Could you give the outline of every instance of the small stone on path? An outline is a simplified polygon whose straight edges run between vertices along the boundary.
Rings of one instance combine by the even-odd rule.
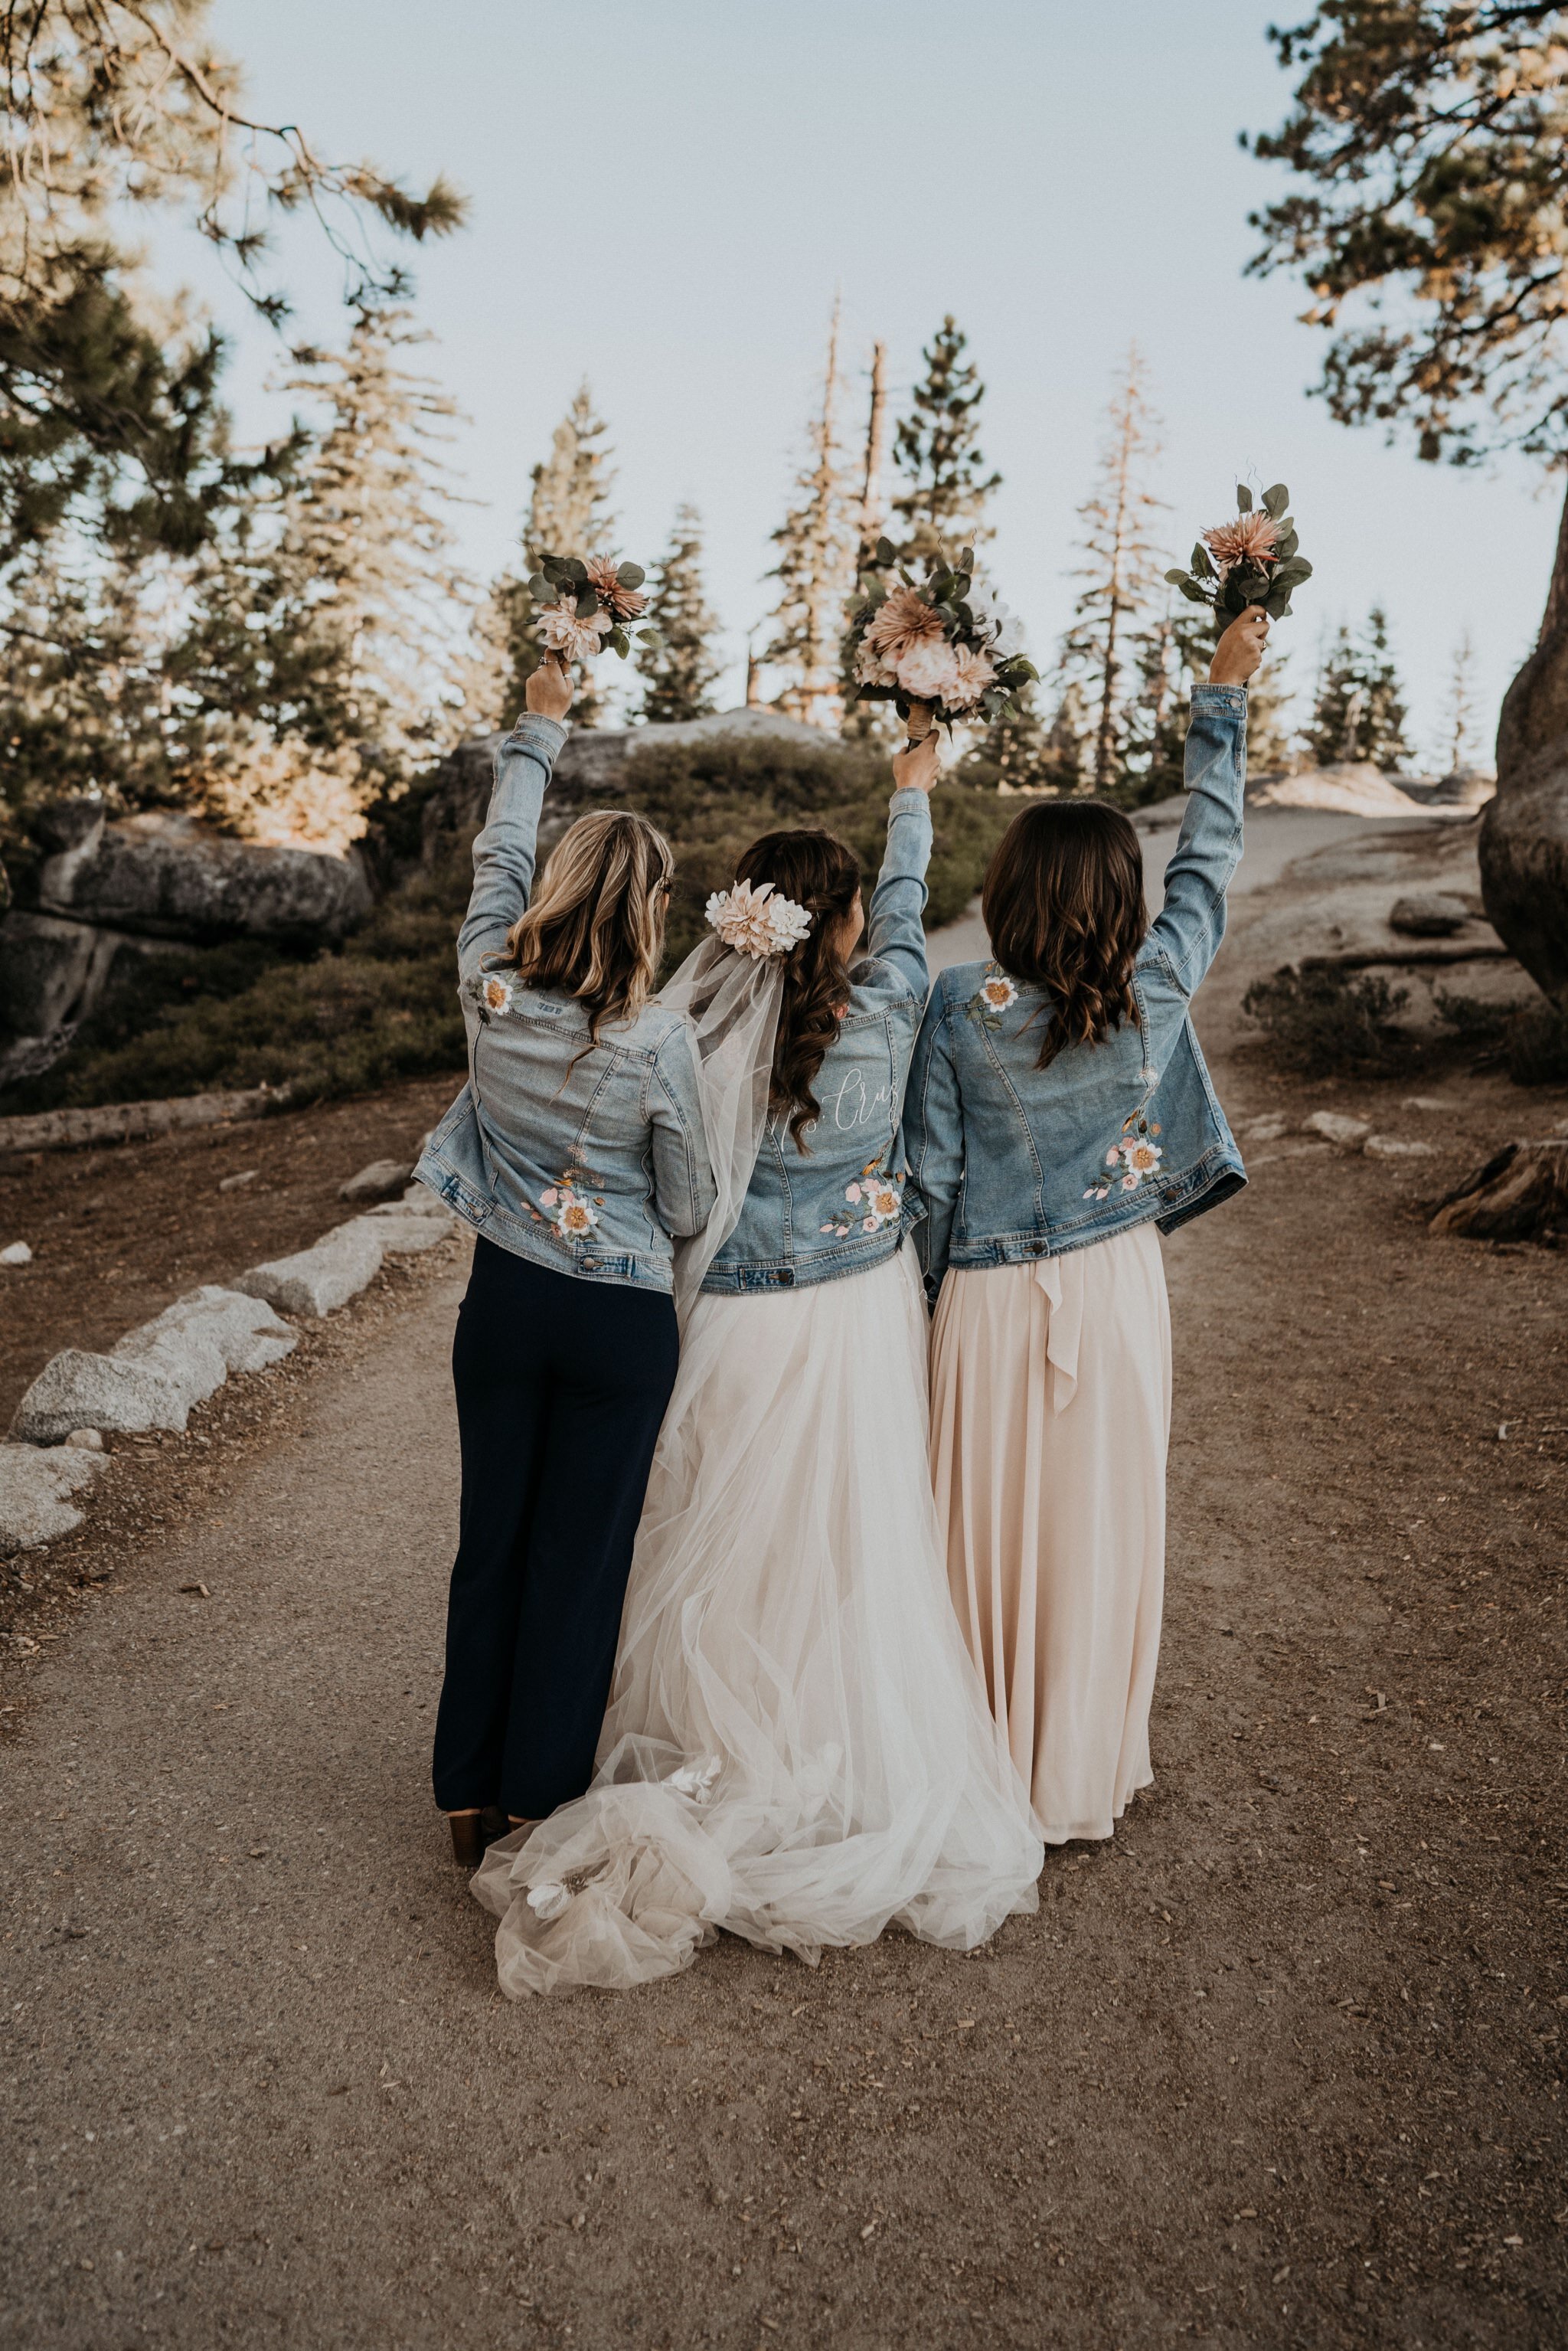
[[[0,1555],[37,1547],[76,1529],[83,1514],[68,1499],[109,1467],[108,1456],[64,1447],[46,1449],[25,1444],[0,1444]]]
[[[217,1187],[220,1193],[229,1193],[248,1186],[256,1179],[260,1170],[255,1168],[236,1173],[221,1179]]]
[[[1375,1134],[1368,1136],[1363,1147],[1365,1155],[1374,1158],[1392,1160],[1434,1155],[1434,1146],[1426,1142]]]
[[[1344,1114],[1324,1110],[1311,1114],[1303,1123],[1303,1130],[1320,1135],[1342,1150],[1356,1151],[1362,1148],[1372,1131],[1370,1122],[1354,1118]]]
[[[0,1249],[0,1265],[11,1267],[21,1267],[32,1261],[34,1253],[30,1246],[24,1240],[18,1240]]]

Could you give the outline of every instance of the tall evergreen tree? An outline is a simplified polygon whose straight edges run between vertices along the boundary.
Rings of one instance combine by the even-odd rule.
[[[1148,486],[1148,474],[1159,448],[1157,422],[1148,401],[1146,365],[1134,344],[1109,413],[1109,431],[1093,490],[1078,510],[1083,527],[1078,575],[1085,580],[1063,648],[1063,673],[1077,681],[1094,715],[1092,773],[1096,791],[1111,791],[1140,753],[1146,762],[1148,744],[1138,740],[1136,714],[1146,681],[1141,674],[1135,635],[1153,610],[1163,608],[1155,517],[1165,507]]]
[[[1476,685],[1476,653],[1470,631],[1467,625],[1456,645],[1451,659],[1441,756],[1450,775],[1472,766],[1479,753],[1479,711]]]
[[[1406,711],[1396,668],[1390,656],[1386,618],[1379,608],[1374,607],[1358,639],[1342,623],[1329,647],[1321,670],[1311,723],[1304,731],[1306,744],[1319,765],[1367,760],[1389,773],[1400,768],[1411,755],[1406,731]]]
[[[226,736],[211,730],[203,758],[209,789],[235,821],[267,821],[264,812],[283,793],[293,821],[309,824],[311,797],[335,804],[334,826],[444,751],[475,716],[463,707],[464,622],[474,608],[473,585],[454,561],[446,470],[437,453],[457,408],[434,380],[402,364],[403,352],[424,340],[405,309],[362,304],[342,352],[299,346],[285,387],[320,402],[329,421],[309,459],[287,487],[266,545],[214,565],[204,589],[202,613],[178,664],[183,689],[227,718]]]
[[[585,379],[554,433],[549,455],[532,468],[530,506],[522,532],[521,574],[504,577],[495,591],[495,611],[488,625],[504,640],[505,711],[508,717],[523,706],[524,686],[541,658],[535,632],[534,606],[524,584],[546,555],[590,556],[610,552],[617,524],[612,501],[616,478],[606,423],[597,413]],[[591,726],[602,722],[606,699],[594,664],[580,670],[573,706],[573,724]]]
[[[896,425],[894,464],[904,486],[893,499],[893,537],[904,559],[915,566],[933,560],[939,548],[981,544],[992,535],[987,521],[988,501],[1002,481],[998,472],[988,472],[978,441],[979,413],[986,389],[973,362],[964,358],[968,340],[949,313],[923,353],[925,374],[913,390],[910,412]]]
[[[844,465],[838,434],[838,360],[839,308],[835,303],[830,335],[821,404],[810,427],[808,460],[797,477],[793,499],[779,528],[772,535],[779,559],[768,576],[779,581],[779,592],[759,659],[782,678],[778,705],[789,716],[821,727],[837,726],[844,707],[841,663],[846,606],[854,583],[858,508]]]
[[[715,649],[719,620],[706,603],[702,575],[703,537],[699,511],[690,503],[678,507],[669,546],[652,573],[649,607],[661,634],[650,646],[636,639],[638,664],[645,680],[643,716],[652,722],[685,721],[706,716],[714,710],[713,690],[724,666]]]
[[[209,38],[210,0],[39,0],[0,11],[0,57],[8,131],[0,177],[0,854],[26,833],[26,809],[49,792],[50,776],[26,752],[49,737],[97,744],[96,780],[112,800],[166,792],[177,767],[165,737],[179,687],[165,673],[172,639],[154,643],[151,624],[180,633],[203,553],[268,497],[305,444],[298,435],[253,457],[234,451],[220,395],[223,342],[187,306],[156,292],[125,232],[136,204],[171,207],[219,248],[262,317],[281,324],[288,304],[267,271],[267,240],[256,225],[269,204],[310,210],[344,260],[351,290],[391,289],[402,274],[377,263],[361,233],[370,219],[420,239],[457,226],[464,207],[443,181],[416,197],[365,163],[341,166],[318,155],[295,123],[264,121],[246,109],[240,69]],[[140,719],[132,678],[161,678]]]
[[[978,781],[1012,790],[1043,782],[1049,729],[1039,709],[1035,686],[1029,683],[1014,698],[1014,706],[993,719],[967,751],[958,772]]]

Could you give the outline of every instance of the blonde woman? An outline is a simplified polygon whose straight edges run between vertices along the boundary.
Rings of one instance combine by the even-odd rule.
[[[569,676],[551,655],[527,683],[527,713],[500,747],[488,818],[474,846],[475,884],[456,947],[469,1052],[469,1082],[432,1138],[415,1171],[479,1236],[453,1350],[462,1458],[461,1535],[450,1587],[444,1679],[435,1734],[434,1785],[460,1862],[476,1866],[488,1834],[546,1815],[583,1791],[591,1776],[639,1511],[679,1355],[673,1285],[674,1240],[700,1231],[715,1205],[690,1019],[653,1003],[674,862],[664,837],[636,814],[596,811],[570,827],[532,887],[539,813],[572,695]]]

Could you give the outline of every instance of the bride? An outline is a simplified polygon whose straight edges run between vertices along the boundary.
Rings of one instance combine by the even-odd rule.
[[[642,1513],[595,1776],[585,1794],[490,1848],[473,1890],[498,1917],[497,1972],[507,1994],[628,1986],[678,1972],[722,1929],[815,1964],[823,1946],[870,1942],[892,1922],[940,1946],[973,1948],[1011,1913],[1035,1908],[1043,1849],[1023,1786],[998,1734],[951,1606],[927,1469],[926,1313],[903,1228],[901,1123],[904,1085],[928,983],[922,921],[937,748],[933,735],[895,757],[886,852],[865,928],[855,859],[821,831],[775,831],[742,857],[737,886],[708,903],[714,932],[660,998],[692,1014],[705,1071],[705,1116],[721,1203],[677,1270],[682,1353]]]

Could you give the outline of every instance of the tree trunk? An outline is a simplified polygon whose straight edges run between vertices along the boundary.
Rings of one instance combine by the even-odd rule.
[[[1483,816],[1479,845],[1482,895],[1488,918],[1513,954],[1549,996],[1560,1001],[1568,996],[1568,504],[1565,499],[1550,590],[1537,647],[1516,677],[1503,703],[1497,740],[1498,791]]]
[[[1439,1207],[1430,1224],[1431,1232],[1479,1239],[1553,1241],[1568,1239],[1568,1141],[1552,1137],[1542,1141],[1511,1143],[1467,1179]]]

